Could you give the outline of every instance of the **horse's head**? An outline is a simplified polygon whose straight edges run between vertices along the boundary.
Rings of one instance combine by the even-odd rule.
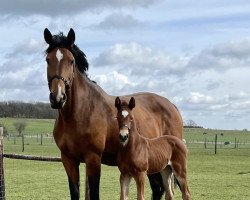
[[[133,115],[132,111],[135,106],[135,100],[132,96],[128,104],[126,101],[121,102],[120,98],[118,96],[115,101],[115,106],[117,109],[117,117],[119,128],[119,138],[122,145],[125,146],[128,142],[132,126],[133,116]]]
[[[74,45],[75,37],[75,32],[71,28],[66,38],[64,35],[58,36],[52,36],[51,32],[46,28],[44,31],[44,37],[45,41],[50,45],[47,51],[47,55],[46,59],[47,63],[47,71],[48,85],[50,90],[50,94],[49,98],[50,98],[51,107],[55,109],[59,109],[63,107],[67,99],[67,92],[70,88],[74,77],[74,73],[75,59],[73,55],[69,49]]]

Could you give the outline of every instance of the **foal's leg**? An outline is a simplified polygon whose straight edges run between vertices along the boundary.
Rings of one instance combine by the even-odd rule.
[[[99,189],[100,183],[101,165],[101,160],[100,156],[94,153],[89,153],[85,158],[86,167],[86,171],[89,189],[89,199],[92,200],[99,200]]]
[[[161,172],[162,177],[163,181],[163,185],[165,190],[165,199],[168,200],[172,200],[173,198],[174,193],[172,184],[173,178],[172,180],[173,176],[173,175],[171,166],[167,165]]]
[[[131,180],[132,177],[126,174],[122,174],[121,172],[120,179],[120,187],[121,189],[120,200],[126,200],[128,199],[129,191],[129,187]]]
[[[71,200],[79,200],[79,164],[81,163],[77,162],[73,162],[75,161],[69,159],[68,157],[63,154],[61,154],[62,163],[63,163],[65,170],[68,176],[68,180],[70,192]]]
[[[182,194],[182,196],[183,200],[190,200],[191,198],[191,197],[188,186],[187,181],[187,172],[186,165],[182,166],[181,164],[173,164],[172,167],[176,178],[179,184]]]
[[[191,197],[188,187],[186,178],[180,177],[176,177],[178,182],[179,182],[181,188],[182,196],[183,200],[190,200],[191,198]]]
[[[135,181],[136,181],[137,189],[137,200],[144,200],[144,190],[145,178],[146,172],[139,172],[141,173],[137,173],[134,177]]]

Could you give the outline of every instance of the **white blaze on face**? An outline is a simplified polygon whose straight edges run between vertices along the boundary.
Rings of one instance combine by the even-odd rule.
[[[123,110],[122,113],[122,115],[124,118],[129,114],[127,110]]]
[[[58,83],[58,90],[57,94],[56,99],[58,102],[62,99],[60,98],[63,98],[62,91],[62,89],[60,85]]]
[[[59,64],[62,58],[63,60],[63,55],[60,50],[59,48],[56,53],[56,57],[57,57]]]

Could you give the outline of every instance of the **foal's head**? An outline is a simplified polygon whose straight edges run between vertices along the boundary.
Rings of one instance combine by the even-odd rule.
[[[132,96],[128,104],[126,101],[121,101],[119,97],[117,97],[115,101],[115,106],[117,109],[117,117],[119,128],[119,138],[122,145],[125,146],[128,142],[129,137],[132,126],[133,117],[132,110],[135,106],[135,100]]]

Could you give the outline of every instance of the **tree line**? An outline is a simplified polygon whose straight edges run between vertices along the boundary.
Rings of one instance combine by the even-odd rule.
[[[13,101],[7,101],[5,102],[0,102],[0,118],[4,118],[8,117],[15,118],[28,118],[47,119],[52,119],[56,118],[57,112],[51,108],[49,103],[35,102],[37,103],[29,103]]]

